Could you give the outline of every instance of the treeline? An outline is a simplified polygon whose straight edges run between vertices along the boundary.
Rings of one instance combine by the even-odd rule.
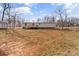
[[[42,18],[38,18],[37,21],[38,22],[43,22],[52,23],[56,24],[56,27],[62,27],[63,30],[63,27],[68,27],[79,26],[79,18],[77,17],[70,17],[67,12],[67,9],[62,8],[58,8],[51,14],[54,14],[50,16],[46,16]],[[21,17],[16,14],[18,14],[13,7],[13,4],[9,3],[3,3],[1,4],[3,8],[3,10],[1,12],[2,16],[1,17],[2,22],[7,22],[9,26],[9,28],[14,27],[12,28],[18,27],[22,27],[24,23],[24,18],[21,18]],[[26,15],[26,17],[27,17],[27,16]],[[2,26],[3,26],[3,25],[2,24]]]
[[[3,9],[1,11],[1,20],[2,22],[6,22],[9,28],[21,27],[23,22],[23,20],[19,15],[18,17],[17,13],[13,7],[13,4],[11,3],[1,3],[1,5]],[[4,28],[4,24],[2,24],[2,28]]]
[[[50,16],[46,16],[42,18],[38,18],[37,22],[40,22],[41,19],[43,22],[52,23],[56,24],[56,27],[62,27],[63,30],[63,27],[70,27],[79,26],[79,17],[75,16],[77,17],[68,15],[67,10],[67,9],[62,8],[58,8],[52,13],[54,14]]]

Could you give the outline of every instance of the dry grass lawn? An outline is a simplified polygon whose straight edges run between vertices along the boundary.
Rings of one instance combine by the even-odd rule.
[[[7,31],[8,32],[10,32],[6,34],[6,32],[5,30],[0,30],[0,55],[6,55],[10,56],[10,55],[14,56],[12,55],[17,56],[54,56],[52,55],[56,56],[60,56],[58,55],[65,56],[72,56],[79,55],[79,31],[73,31],[61,30],[45,29],[38,29],[34,30],[33,28],[33,30],[29,29],[31,30],[20,29],[16,29],[13,33],[11,30]]]

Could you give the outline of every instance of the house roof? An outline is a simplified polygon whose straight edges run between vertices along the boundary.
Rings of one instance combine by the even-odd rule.
[[[50,24],[55,22],[25,22],[25,23],[29,24],[33,23],[38,24],[38,23],[43,24]]]

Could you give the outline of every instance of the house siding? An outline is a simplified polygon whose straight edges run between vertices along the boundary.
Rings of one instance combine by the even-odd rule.
[[[56,24],[54,23],[44,23],[46,22],[36,23],[26,22],[26,23],[25,22],[23,27],[29,28],[32,27],[38,27],[38,28],[42,27],[43,28],[49,27],[53,28],[51,27],[56,27]],[[26,25],[25,25],[25,24],[26,24]]]
[[[8,24],[5,22],[0,21],[0,28],[8,28]]]

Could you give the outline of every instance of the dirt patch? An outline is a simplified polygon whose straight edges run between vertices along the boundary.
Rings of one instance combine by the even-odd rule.
[[[15,31],[10,33],[6,35],[4,35],[6,36],[2,38],[5,40],[0,39],[1,41],[0,48],[2,52],[3,50],[4,56],[5,54],[11,56],[9,55],[13,55],[20,56],[18,55],[23,56],[31,56],[29,55],[34,56],[38,56],[36,55],[41,56],[42,54],[42,56],[46,55],[44,56],[48,55],[52,56],[53,55],[79,55],[78,51],[79,51],[78,47],[77,49],[78,45],[79,44],[74,43],[77,41],[73,39],[76,39],[76,36],[78,39],[79,35],[77,34],[79,34],[77,30],[77,32],[75,31],[76,32],[72,31],[56,30],[48,29],[40,30],[42,29],[38,30],[34,29],[36,30],[28,30],[20,29],[16,29]],[[71,37],[72,35],[72,38],[69,37]],[[1,34],[2,36],[2,33]],[[70,35],[71,33],[71,36]]]

